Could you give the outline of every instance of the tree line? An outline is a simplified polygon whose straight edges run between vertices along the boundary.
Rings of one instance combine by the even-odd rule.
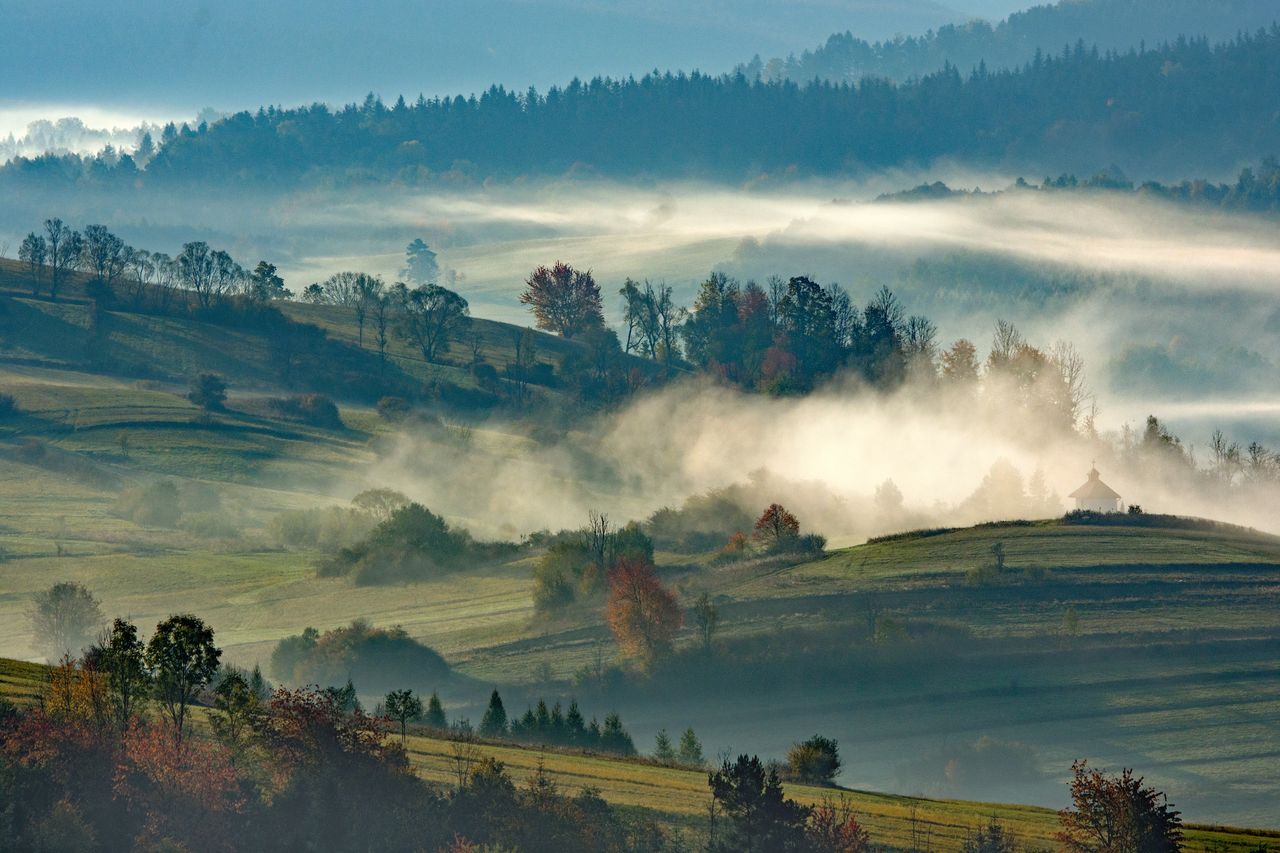
[[[1015,68],[1034,60],[1037,51],[1051,51],[1080,42],[1101,49],[1146,51],[1146,45],[1155,46],[1176,41],[1181,35],[1226,39],[1270,25],[1277,20],[1275,7],[1266,0],[1231,0],[1217,3],[1204,0],[1096,0],[1088,3],[1059,3],[1038,5],[1014,13],[995,24],[979,19],[941,26],[922,35],[910,35],[870,42],[848,31],[831,35],[821,47],[763,61],[758,55],[736,69],[751,79],[788,80],[802,83],[817,79],[852,82],[868,76],[902,81],[932,73],[948,64],[967,70],[983,66],[990,69]]]
[[[541,93],[494,86],[479,95],[395,100],[390,106],[375,96],[336,109],[319,103],[297,108],[268,107],[166,134],[144,172],[130,156],[111,162],[72,155],[17,159],[0,171],[0,182],[14,188],[60,182],[117,188],[203,184],[236,187],[286,186],[313,179],[342,180],[351,174],[413,184],[445,177],[448,181],[555,174],[584,166],[605,175],[741,178],[762,173],[837,174],[951,158],[1012,164],[1085,163],[1233,165],[1280,149],[1280,132],[1271,120],[1280,97],[1280,24],[1216,44],[1205,38],[1185,38],[1151,49],[1116,53],[1077,43],[1058,52],[1038,53],[1016,68],[961,71],[953,64],[901,83],[871,77],[835,83],[754,80],[746,74],[652,73],[641,78],[577,80]]]

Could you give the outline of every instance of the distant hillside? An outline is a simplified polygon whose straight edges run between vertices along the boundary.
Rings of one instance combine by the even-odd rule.
[[[541,94],[491,88],[480,97],[386,102],[373,97],[335,111],[323,105],[240,113],[215,124],[173,131],[143,172],[133,159],[51,158],[15,161],[0,171],[0,189],[45,194],[55,187],[138,195],[139,188],[218,187],[241,190],[397,182],[411,186],[453,186],[551,174],[739,179],[768,175],[840,175],[893,166],[920,166],[942,159],[1023,169],[1035,173],[1088,172],[1111,164],[1139,177],[1232,170],[1280,150],[1280,32],[1279,27],[1217,46],[1207,39],[1181,42],[1156,50],[1105,56],[1082,45],[1041,59],[1020,70],[962,74],[953,67],[911,82],[800,86],[703,75],[650,75],[641,79],[577,81]]]
[[[179,291],[168,311],[136,307],[123,296],[102,310],[86,297],[87,276],[77,274],[57,301],[31,296],[30,275],[24,265],[0,259],[0,362],[37,367],[81,370],[120,377],[184,384],[200,372],[216,372],[238,389],[273,390],[328,394],[340,399],[371,403],[388,394],[423,401],[435,400],[458,410],[484,410],[508,404],[515,394],[536,409],[542,401],[572,405],[574,394],[567,393],[559,373],[567,357],[582,350],[576,342],[533,331],[536,367],[529,370],[530,379],[519,389],[509,375],[517,344],[527,329],[472,317],[464,334],[436,362],[428,363],[409,345],[390,335],[387,364],[381,364],[367,332],[364,346],[359,345],[353,309],[279,301],[262,317],[188,310],[189,292]],[[623,355],[640,370],[653,370],[652,363]],[[476,372],[474,364],[490,364],[493,373]]]
[[[1051,56],[1080,42],[1107,52],[1149,48],[1184,37],[1204,37],[1217,42],[1273,25],[1280,17],[1280,10],[1272,0],[1065,0],[1053,5],[1040,5],[1011,15],[994,25],[984,20],[945,25],[918,36],[900,36],[887,40],[869,41],[850,31],[831,35],[822,47],[764,61],[759,56],[738,68],[751,79],[850,82],[869,76],[901,81],[935,72],[948,63],[966,73],[984,64],[990,70],[1018,67],[1032,61],[1038,52]]]

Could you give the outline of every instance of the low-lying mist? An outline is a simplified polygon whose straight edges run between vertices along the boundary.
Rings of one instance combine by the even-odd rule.
[[[1094,462],[1127,502],[1151,512],[1202,516],[1280,532],[1275,516],[1257,494],[1204,487],[1204,475],[1187,465],[1144,456],[1139,444],[1145,415],[1136,412],[1127,444],[1119,428],[1090,437],[1063,428],[1023,406],[1014,390],[999,388],[957,388],[932,380],[920,380],[888,395],[842,381],[803,398],[773,398],[692,380],[646,395],[616,413],[601,416],[563,436],[539,442],[517,436],[518,426],[466,429],[466,444],[450,446],[410,429],[354,489],[390,485],[481,533],[509,538],[534,530],[579,527],[590,511],[607,512],[616,520],[643,519],[663,506],[678,508],[688,497],[730,487],[745,511],[757,513],[771,502],[782,501],[806,526],[842,545],[909,528],[965,525],[990,520],[1054,517],[1075,506],[1064,497],[1081,485]]]

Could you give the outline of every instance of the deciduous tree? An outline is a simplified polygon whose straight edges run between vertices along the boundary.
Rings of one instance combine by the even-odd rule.
[[[35,596],[30,613],[32,630],[37,646],[46,652],[48,660],[53,661],[67,654],[76,655],[92,641],[105,620],[99,603],[87,587],[77,582],[66,581],[57,583]]]
[[[1058,813],[1062,828],[1056,837],[1068,853],[1176,853],[1181,847],[1183,836],[1180,813],[1172,808],[1164,794],[1143,784],[1143,779],[1126,768],[1117,776],[1108,776],[1096,769],[1091,769],[1084,760],[1073,763],[1071,789],[1072,806]]]
[[[526,279],[526,288],[518,298],[533,311],[538,328],[556,332],[567,338],[571,338],[591,328],[603,327],[604,321],[600,290],[590,271],[580,271],[558,260],[552,267],[540,266]]]
[[[389,718],[399,723],[402,744],[405,743],[407,723],[419,719],[423,716],[423,705],[421,699],[415,695],[411,689],[391,690],[384,699],[384,711]]]
[[[619,561],[609,576],[610,590],[606,613],[608,623],[623,651],[647,668],[658,658],[670,651],[673,639],[683,622],[683,614],[673,594],[661,584],[652,565],[636,558],[625,558]]]
[[[160,623],[147,645],[144,659],[153,674],[155,695],[173,725],[175,737],[182,739],[189,707],[202,689],[209,684],[217,672],[221,651],[214,644],[214,633],[200,618],[189,614],[181,614],[169,618]]]

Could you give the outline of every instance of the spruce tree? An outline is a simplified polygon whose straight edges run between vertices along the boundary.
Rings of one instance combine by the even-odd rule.
[[[655,746],[653,754],[653,758],[660,762],[667,764],[675,763],[676,753],[671,740],[664,728],[658,732],[655,738]]]
[[[433,691],[428,703],[428,706],[424,720],[425,724],[434,729],[442,730],[448,728],[448,721],[437,693]]]
[[[584,718],[575,699],[571,701],[565,720],[568,741],[575,745],[583,745],[586,735],[586,728]]]
[[[690,766],[699,767],[705,765],[705,758],[700,741],[692,728],[688,728],[681,737],[678,754],[679,763]]]
[[[480,730],[481,735],[488,737],[501,737],[507,733],[507,717],[504,706],[498,691],[493,689],[488,706],[481,723]]]

